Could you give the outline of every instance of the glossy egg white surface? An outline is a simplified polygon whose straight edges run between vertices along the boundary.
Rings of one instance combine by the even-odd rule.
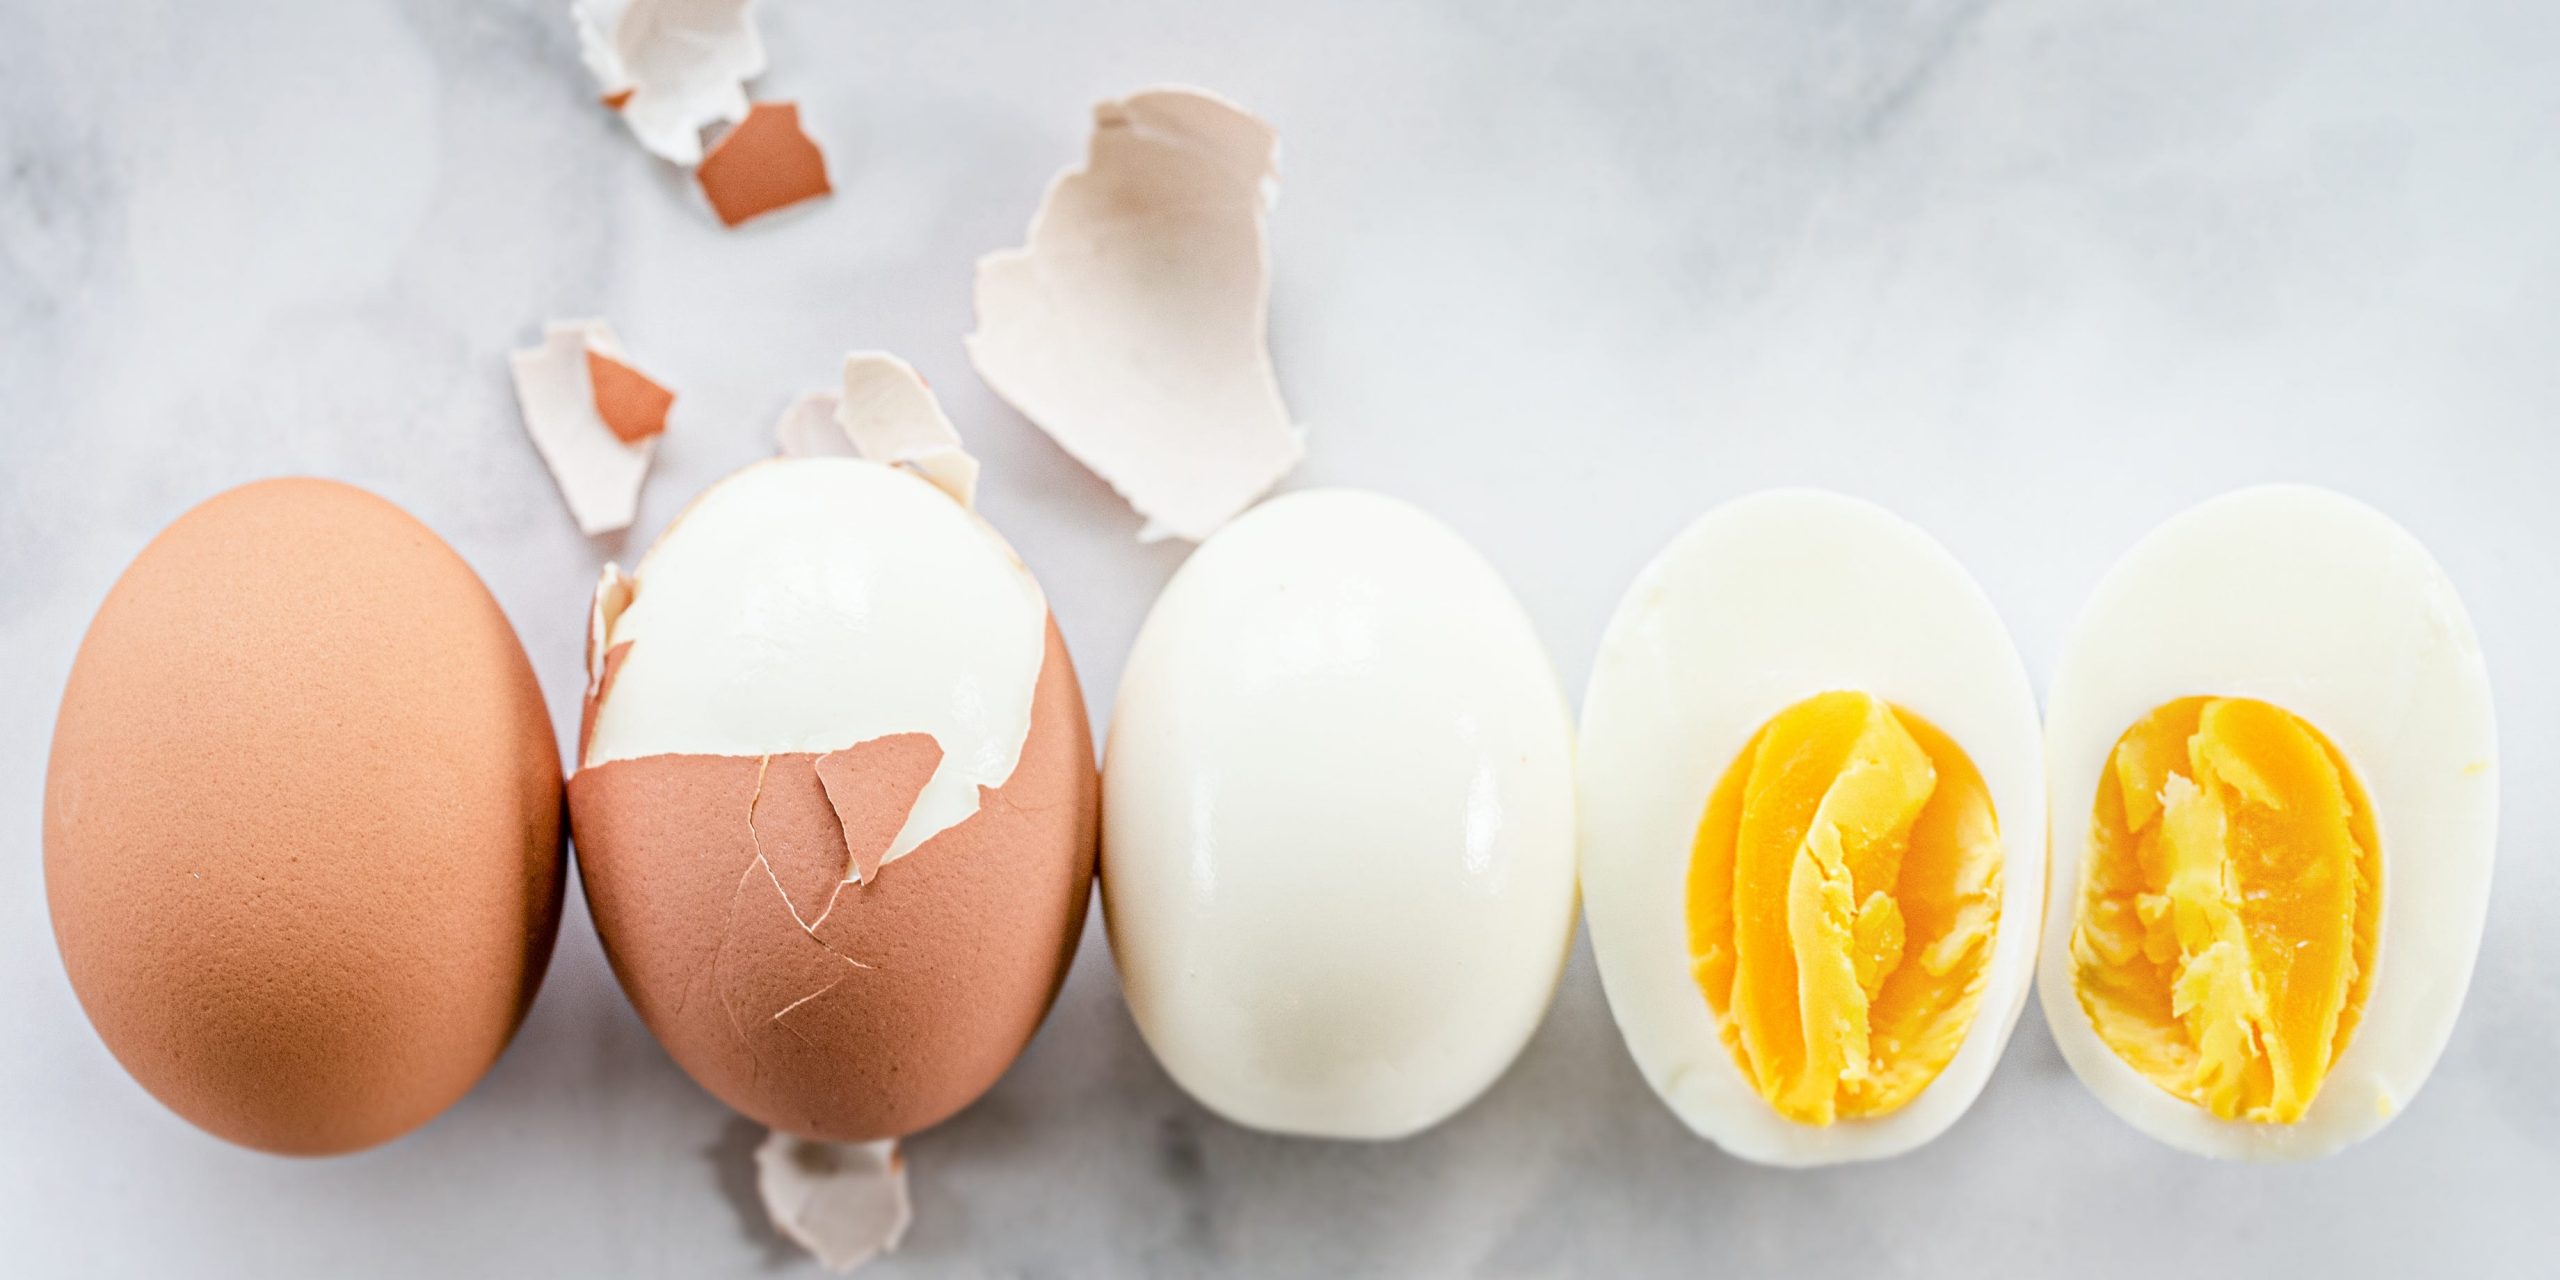
[[[1578,766],[1584,896],[1594,949],[1615,1020],[1647,1082],[1687,1127],[1741,1158],[1787,1167],[1875,1159],[1902,1153],[1939,1135],[1972,1104],[1997,1062],[2029,991],[2044,891],[2044,787],[2034,695],[2005,625],[1963,566],[1922,530],[1870,503],[1828,492],[1783,489],[1739,499],[1702,516],[1663,549],[1628,588],[1603,637],[1584,702]],[[1932,723],[1966,752],[1988,787],[2002,841],[2000,914],[1981,1002],[1955,1055],[1917,1098],[1885,1115],[1814,1127],[1785,1118],[1754,1090],[1720,1036],[1716,1017],[1693,977],[1684,906],[1693,845],[1712,789],[1767,721],[1803,698],[1833,690],[1865,690]]]
[[[1576,907],[1570,715],[1546,653],[1523,611],[1493,569],[1451,530],[1407,504],[1371,493],[1330,490],[1287,494],[1255,508],[1204,543],[1171,580],[1144,624],[1121,682],[1105,754],[1102,884],[1109,936],[1130,1010],[1160,1063],[1198,1101],[1241,1125],[1292,1134],[1381,1140],[1419,1132],[1464,1107],[1504,1072],[1546,1012],[1570,944]]]
[[[2496,732],[2487,673],[2469,618],[2450,580],[2414,536],[2372,508],[2332,492],[2303,486],[2266,486],[2229,493],[2171,518],[2132,548],[2099,585],[2077,621],[2054,678],[2048,714],[2048,761],[2055,840],[2048,930],[2039,974],[2044,1014],[2068,1063],[2102,1103],[2144,1132],[2183,1151],[2224,1158],[2293,1159],[2325,1155],[2371,1134],[2406,1107],[2442,1053],[2469,982],[2486,908],[2497,826]],[[2289,1126],[2223,1119],[2159,1088],[2119,1059],[2095,1032],[2075,993],[2071,942],[2098,781],[2124,729],[2160,705],[2194,695],[2251,696],[2290,711],[2327,736],[2362,782],[2376,822],[2383,882],[2376,968],[2361,1021],[2303,1117]]]

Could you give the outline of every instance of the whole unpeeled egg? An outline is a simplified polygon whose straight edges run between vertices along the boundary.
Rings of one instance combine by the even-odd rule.
[[[1740,1157],[1796,1166],[1886,1157],[1931,1140],[1964,1112],[1984,1085],[2024,1004],[2034,961],[2044,878],[2044,794],[2034,696],[2003,623],[1960,564],[1921,530],[1865,502],[1816,491],[1780,491],[1738,500],[1701,518],[1673,540],[1629,586],[1602,640],[1585,700],[1578,767],[1583,890],[1594,950],[1614,1016],[1645,1078],[1686,1125]]]
[[[760,462],[714,485],[668,528],[628,581],[608,570],[591,620],[589,705],[569,797],[583,884],[610,961],[643,1020],[687,1073],[734,1108],[774,1128],[805,1137],[853,1141],[903,1136],[942,1121],[988,1089],[1026,1045],[1056,993],[1081,931],[1094,863],[1097,779],[1079,685],[1039,587],[998,534],[952,496],[905,469],[845,457]]]
[[[2046,1019],[2072,1068],[2109,1109],[2168,1145],[2210,1156],[2285,1160],[2326,1154],[2373,1133],[2410,1102],[2445,1046],[2477,953],[2494,851],[2498,787],[2494,720],[2485,664],[2453,585],[2416,539],[2376,511],[2328,491],[2277,485],[2227,494],[2172,518],[2130,550],[2093,593],[2056,668],[2047,723],[2055,870],[2039,979]]]
[[[1435,1125],[1483,1092],[1517,1055],[1547,1009],[1571,939],[1575,896],[1570,721],[1548,659],[1526,617],[1491,567],[1450,530],[1402,502],[1357,491],[1310,491],[1269,500],[1210,537],[1173,577],[1143,626],[1124,674],[1106,750],[1102,883],[1107,925],[1129,1006],[1147,1042],[1174,1079],[1209,1108],[1251,1127],[1325,1137],[1394,1138]]]
[[[175,521],[137,556],[97,611],[65,689],[46,781],[45,870],[54,929],[73,987],[106,1045],[144,1087],[188,1120],[235,1143],[292,1154],[335,1154],[389,1140],[427,1121],[469,1090],[507,1045],[538,987],[552,945],[562,894],[559,755],[541,693],[510,624],[470,568],[426,527],[381,498],[335,482],[287,478],[219,494]]]

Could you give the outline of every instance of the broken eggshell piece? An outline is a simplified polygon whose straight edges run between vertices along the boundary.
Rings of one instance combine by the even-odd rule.
[[[851,1144],[811,1141],[775,1131],[756,1151],[758,1193],[774,1226],[837,1274],[849,1272],[898,1246],[912,1218],[903,1158],[894,1139]]]
[[[618,111],[645,148],[671,162],[691,166],[703,159],[702,130],[715,124],[743,121],[751,111],[743,83],[763,73],[767,57],[750,12],[754,0],[575,0],[571,8],[579,33],[581,55],[608,106]]]
[[[801,127],[798,106],[788,102],[757,102],[740,123],[721,134],[695,171],[696,181],[724,226],[734,227],[767,213],[832,193],[823,153]]]
[[[630,365],[609,325],[599,319],[549,323],[541,344],[509,353],[510,372],[527,432],[562,493],[581,532],[590,537],[627,528],[635,516],[639,493],[651,464],[673,395]]]
[[[849,456],[912,470],[965,507],[973,506],[979,468],[922,377],[906,361],[882,351],[851,352],[844,361],[839,392],[805,393],[788,407],[776,425],[777,448],[787,457]]]
[[[593,612],[589,727],[569,798],[589,903],[617,974],[650,1029],[695,1079],[742,1113],[791,1134],[849,1142],[902,1136],[943,1120],[987,1089],[1030,1039],[1056,990],[1081,929],[1094,860],[1097,782],[1080,690],[1039,588],[998,536],[949,495],[909,471],[855,458],[795,458],[756,464],[714,486],[672,525],[626,585],[608,572]]]
[[[1303,437],[1281,400],[1266,341],[1269,270],[1264,219],[1276,193],[1276,135],[1267,124],[1222,98],[1187,88],[1159,88],[1098,105],[1087,164],[1056,179],[1030,224],[1026,245],[981,258],[974,287],[978,330],[966,340],[971,359],[989,386],[1113,487],[1145,518],[1142,539],[1205,537],[1270,489],[1303,455]]]

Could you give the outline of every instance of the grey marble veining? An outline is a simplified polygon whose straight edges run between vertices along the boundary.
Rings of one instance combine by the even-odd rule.
[[[447,1117],[388,1149],[323,1164],[268,1160],[201,1137],[129,1084],[86,1028],[52,951],[35,848],[49,722],[81,628],[116,571],[162,523],[219,487],[280,471],[331,474],[381,490],[445,533],[487,578],[531,649],[563,731],[573,724],[585,592],[603,558],[632,556],[694,491],[766,449],[773,415],[853,346],[897,350],[930,376],[988,468],[983,506],[1045,580],[1098,712],[1177,546],[1138,547],[1127,508],[984,390],[962,356],[973,257],[1016,241],[1044,183],[1081,148],[1089,102],[1159,80],[1207,83],[1264,112],[1283,132],[1274,334],[1283,386],[1312,436],[1297,484],[1362,483],[1419,501],[1470,536],[1512,580],[1576,690],[1615,595],[1664,538],[1712,503],[1767,483],[1820,482],[1884,501],[1945,539],[1985,582],[2041,681],[2085,589],[2154,520],[2221,487],[2275,477],[2331,483],[2381,505],[2425,537],[2467,594],[2499,687],[2508,788],[2499,879],[2471,1003],[2428,1091],[2374,1142],[2307,1168],[2219,1167],[2170,1154],[2117,1122],[2077,1086],[2031,1010],[1982,1102],[1940,1142],[1896,1162],[1791,1175],[1738,1164],[1684,1133],[1629,1065],[1584,947],[1518,1067],[1450,1125],[1394,1146],[1294,1142],[1236,1130],[1194,1107],[1155,1067],[1129,1021],[1097,926],[1042,1036],[986,1101],[911,1146],[919,1223],[884,1275],[1369,1274],[2539,1274],[2560,1239],[2560,868],[2560,615],[2550,571],[2560,525],[2560,8],[2540,3],[1638,3],[768,3],[769,95],[799,98],[837,173],[832,202],[731,234],[593,104],[560,0],[0,0],[0,831],[0,1272],[16,1275],[694,1275],[805,1272],[756,1222],[742,1177],[753,1134],[684,1080],[630,1014],[574,902],[545,991],[514,1049]],[[549,317],[601,314],[683,397],[631,540],[578,538],[518,427],[501,357]]]

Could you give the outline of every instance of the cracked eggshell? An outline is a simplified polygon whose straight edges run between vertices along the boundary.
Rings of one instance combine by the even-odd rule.
[[[713,124],[743,121],[751,109],[743,84],[765,71],[766,55],[752,15],[754,0],[575,0],[571,10],[578,29],[581,56],[609,107],[619,112],[644,147],[672,163],[691,166],[703,160],[702,131]]]
[[[1075,673],[1036,584],[995,532],[923,477],[854,458],[786,458],[750,466],[706,492],[662,537],[625,588],[608,576],[595,617],[592,728],[568,793],[585,891],[613,967],[645,1022],[698,1083],[747,1116],[797,1136],[851,1142],[903,1136],[944,1120],[991,1086],[1032,1036],[1056,991],[1079,939],[1093,869],[1098,796],[1090,733]]]
[[[1120,493],[1146,521],[1141,539],[1204,538],[1270,489],[1303,455],[1303,439],[1280,396],[1266,339],[1269,269],[1264,219],[1276,193],[1276,136],[1269,125],[1222,98],[1189,88],[1157,88],[1098,105],[1087,164],[1056,179],[1031,222],[1024,246],[981,258],[974,285],[978,330],[966,340],[970,357],[988,385]]]
[[[964,507],[973,506],[979,468],[922,376],[902,359],[883,351],[856,351],[845,356],[839,391],[804,394],[793,401],[776,424],[777,449],[787,457],[850,456],[909,469],[926,478]]]
[[[674,395],[629,364],[611,328],[600,319],[549,323],[540,345],[509,352],[510,372],[528,435],[552,475],[582,534],[590,537],[625,529],[635,517],[640,491],[651,465]]]
[[[532,1000],[550,953],[562,894],[559,756],[542,696],[513,629],[471,569],[428,529],[382,498],[330,481],[285,478],[232,489],[185,514],[143,550],[108,595],[84,640],[63,699],[45,786],[45,877],[54,929],[72,985],[106,1045],[144,1087],[185,1118],[229,1141],[282,1154],[333,1154],[384,1142],[424,1123],[469,1090],[502,1051]]]
[[[895,1251],[913,1219],[903,1157],[895,1140],[855,1143],[814,1142],[774,1131],[759,1146],[755,1156],[759,1194],[775,1228],[805,1248],[829,1271],[846,1274],[884,1253]]]

